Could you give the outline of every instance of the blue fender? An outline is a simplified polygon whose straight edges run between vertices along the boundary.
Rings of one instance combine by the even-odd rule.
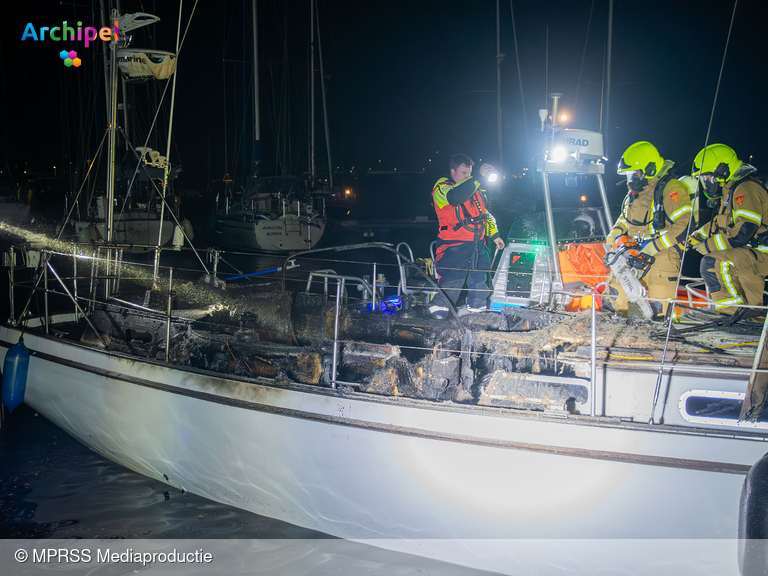
[[[9,408],[11,412],[23,402],[24,397],[29,361],[29,351],[23,342],[23,337],[20,337],[19,342],[10,348],[6,354],[3,368],[2,387],[2,403]]]
[[[744,576],[752,576],[768,574],[768,453],[752,466],[744,481],[741,494],[739,508],[738,533],[739,542],[738,553],[738,562],[740,573]]]

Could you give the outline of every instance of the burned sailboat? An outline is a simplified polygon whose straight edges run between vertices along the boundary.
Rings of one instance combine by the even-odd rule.
[[[26,246],[4,258],[17,288],[41,294],[41,305],[0,327],[0,344],[7,348],[23,337],[31,352],[25,402],[104,456],[149,476],[212,499],[338,536],[506,574],[554,566],[559,570],[656,573],[660,570],[730,573],[744,566],[766,567],[759,531],[764,518],[766,422],[738,420],[748,384],[763,376],[764,325],[686,332],[685,341],[658,339],[654,324],[624,320],[593,311],[564,312],[566,291],[557,267],[558,241],[550,225],[550,244],[532,270],[523,295],[508,268],[497,277],[495,301],[500,311],[440,321],[418,316],[418,300],[437,290],[435,284],[411,285],[401,266],[361,257],[343,271],[337,258],[307,262],[318,283],[290,277],[227,293],[170,275],[166,281],[116,263],[109,245],[73,253],[61,247]],[[542,309],[519,309],[521,297]],[[585,169],[601,175],[600,162],[590,162]],[[544,162],[544,174],[558,171]],[[349,300],[356,288],[363,298]]]
[[[689,336],[688,342],[671,342],[665,359],[663,340],[653,339],[654,324],[625,321],[600,312],[595,318],[596,338],[591,339],[591,311],[572,313],[506,308],[502,311],[446,320],[384,314],[393,300],[363,276],[330,272],[318,260],[309,265],[322,280],[306,292],[301,268],[240,291],[230,285],[226,292],[177,276],[147,297],[153,274],[123,266],[106,270],[108,259],[91,252],[72,253],[28,247],[5,258],[7,263],[41,263],[40,277],[51,282],[43,293],[50,306],[0,327],[2,346],[16,344],[24,327],[24,342],[32,352],[24,401],[99,453],[132,469],[203,496],[334,535],[499,572],[513,573],[517,561],[529,566],[541,561],[527,538],[559,539],[580,566],[601,564],[577,539],[621,538],[628,554],[669,538],[699,543],[701,558],[726,570],[737,562],[740,509],[755,507],[751,494],[739,499],[743,483],[758,480],[767,437],[764,422],[740,422],[729,406],[740,403],[753,370],[748,343],[758,340],[761,326],[743,328],[741,336],[719,332]],[[737,354],[704,354],[728,338],[742,342]],[[70,304],[67,314],[53,314],[54,300]],[[32,269],[10,268],[17,284]],[[345,293],[359,288],[365,300],[345,300]],[[391,246],[354,246],[355,250],[381,248],[391,255]],[[325,278],[339,297],[324,294]],[[380,262],[376,272],[401,269]],[[649,561],[664,556],[660,544]],[[73,298],[85,304],[72,309]]]

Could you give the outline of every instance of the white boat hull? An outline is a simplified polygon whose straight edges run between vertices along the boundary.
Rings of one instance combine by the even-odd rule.
[[[15,224],[21,223],[29,221],[31,206],[20,202],[12,201],[4,201],[4,198],[0,198],[0,221]]]
[[[584,418],[562,419],[498,409],[348,393],[322,388],[234,378],[125,357],[26,332],[24,341],[32,353],[25,402],[100,454],[138,472],[208,498],[325,533],[478,568],[517,575],[522,567],[573,565],[588,574],[604,565],[612,555],[594,556],[604,538],[641,562],[658,562],[648,556],[648,547],[683,556],[695,552],[720,574],[736,574],[738,510],[741,488],[748,469],[767,452],[763,436],[696,431],[674,434],[669,428]],[[18,330],[2,326],[0,341],[6,347],[18,341]]]
[[[145,213],[144,215],[134,216],[130,219],[115,220],[114,241],[120,244],[127,244],[131,245],[130,253],[144,253],[153,249],[157,244],[159,237],[161,246],[168,244],[172,239],[174,231],[174,224],[168,220],[162,220],[162,236],[160,236],[161,224],[159,219],[147,217]],[[77,221],[74,226],[79,241],[89,241],[88,233],[95,227],[102,239],[106,237],[106,226],[103,222],[93,225],[87,221]]]
[[[284,218],[280,218],[272,220],[253,220],[217,219],[216,226],[216,231],[223,245],[234,246],[243,249],[276,252],[290,252],[311,249],[316,245],[323,235],[326,223],[324,219],[314,219],[307,223],[304,219],[300,220],[294,215],[289,215]]]

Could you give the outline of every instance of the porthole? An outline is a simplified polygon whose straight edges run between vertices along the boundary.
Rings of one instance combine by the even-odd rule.
[[[681,395],[679,403],[679,409],[682,416],[685,420],[695,424],[735,427],[750,429],[768,429],[768,411],[764,411],[756,422],[738,420],[745,395],[743,392],[732,392],[705,390],[690,390]]]

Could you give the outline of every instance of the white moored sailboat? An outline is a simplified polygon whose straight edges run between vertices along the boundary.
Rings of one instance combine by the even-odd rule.
[[[253,120],[252,165],[250,174],[242,186],[245,190],[237,198],[231,188],[232,178],[223,179],[228,185],[226,192],[218,197],[215,211],[216,243],[241,249],[283,253],[314,248],[323,236],[326,226],[326,202],[332,197],[333,179],[329,149],[328,154],[329,176],[326,190],[316,176],[314,136],[314,111],[315,75],[314,71],[315,1],[311,1],[312,15],[309,22],[311,42],[310,131],[310,156],[309,180],[295,176],[284,175],[287,171],[281,162],[281,175],[264,176],[257,173],[264,170],[261,166],[261,126],[259,80],[259,56],[256,29],[256,0],[251,2],[253,19],[250,28],[250,33],[253,37],[253,96],[252,100]],[[328,132],[327,114],[325,116],[326,144]],[[287,94],[281,94],[281,100],[288,100]],[[323,90],[323,106],[325,109],[325,98]],[[322,68],[322,52],[320,58]]]
[[[130,42],[129,32],[159,21],[158,17],[144,13],[120,14],[113,10],[112,17],[118,24],[121,40],[111,40],[107,70],[108,74],[107,109],[108,125],[102,144],[106,141],[106,158],[107,162],[106,181],[103,194],[89,192],[83,207],[79,201],[83,186],[72,204],[70,215],[77,211],[71,222],[79,242],[101,241],[114,242],[124,245],[131,253],[145,253],[174,241],[178,246],[184,243],[184,233],[188,237],[193,233],[189,220],[174,225],[174,216],[171,210],[166,213],[166,203],[170,199],[169,184],[178,174],[180,167],[170,165],[168,155],[144,145],[140,146],[128,140],[128,123],[118,127],[118,107],[125,111],[130,107],[126,83],[171,79],[176,67],[176,57],[174,53],[156,50],[126,48]],[[118,161],[118,131],[122,134],[127,150],[127,161]],[[118,88],[121,83],[122,72],[122,102],[118,104]],[[116,181],[120,181],[123,187],[119,195],[116,191]]]

